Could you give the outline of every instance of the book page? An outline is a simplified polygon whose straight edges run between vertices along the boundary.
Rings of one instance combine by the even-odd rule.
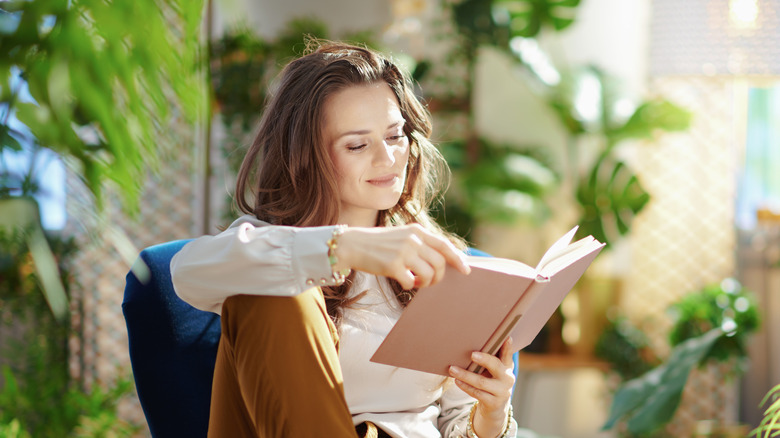
[[[536,268],[537,272],[541,271],[542,267],[546,265],[549,261],[557,257],[563,251],[569,246],[579,226],[576,226],[556,241],[545,253],[542,258],[539,262]]]
[[[549,277],[557,273],[562,269],[588,254],[605,245],[595,240],[591,235],[573,243],[561,251],[553,258],[548,261],[538,269],[539,274],[545,277]]]
[[[511,259],[491,257],[473,256],[467,256],[466,259],[468,264],[473,267],[476,267],[502,273],[529,278],[536,278],[536,270],[533,268],[521,262]]]

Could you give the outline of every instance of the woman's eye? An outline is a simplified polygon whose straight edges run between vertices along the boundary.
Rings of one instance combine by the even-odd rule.
[[[347,146],[347,149],[350,151],[358,151],[363,149],[368,145],[364,144],[359,144],[361,145],[353,145]]]
[[[388,141],[393,142],[397,142],[406,137],[404,136],[406,135],[395,135],[387,138]]]

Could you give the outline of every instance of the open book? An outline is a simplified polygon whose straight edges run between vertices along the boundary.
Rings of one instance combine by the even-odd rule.
[[[404,311],[394,327],[371,358],[374,362],[448,376],[448,366],[454,365],[477,372],[481,371],[470,359],[471,351],[481,351],[495,355],[506,338],[511,335],[515,352],[531,343],[566,296],[605,245],[589,236],[571,244],[577,226],[549,248],[535,269],[515,260],[487,257],[467,257],[472,273],[467,276],[448,266],[443,280],[432,286],[420,290]]]

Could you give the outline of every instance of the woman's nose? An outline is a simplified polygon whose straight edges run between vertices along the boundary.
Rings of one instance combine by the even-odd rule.
[[[374,166],[379,167],[386,166],[390,166],[394,165],[396,160],[395,153],[396,147],[392,145],[387,144],[386,142],[382,142],[375,152],[373,162]]]

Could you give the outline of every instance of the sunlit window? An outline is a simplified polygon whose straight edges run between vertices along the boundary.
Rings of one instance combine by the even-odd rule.
[[[751,88],[749,92],[748,105],[747,135],[743,170],[739,180],[736,218],[737,226],[744,229],[754,228],[757,222],[757,212],[762,209],[768,210],[780,215],[780,85],[769,88]]]

